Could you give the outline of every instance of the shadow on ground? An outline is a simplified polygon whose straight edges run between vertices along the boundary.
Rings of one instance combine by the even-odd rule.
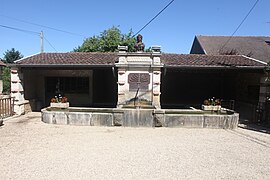
[[[256,123],[251,123],[247,121],[243,120],[240,120],[238,127],[241,128],[250,130],[259,132],[264,133],[270,134],[270,128],[268,124]]]

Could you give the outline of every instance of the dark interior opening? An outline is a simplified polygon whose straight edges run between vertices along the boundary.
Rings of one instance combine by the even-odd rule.
[[[117,103],[117,77],[116,77],[112,68],[104,68],[100,69],[95,69],[93,72],[93,106],[96,107],[116,107]]]
[[[202,72],[194,70],[192,71],[182,71],[168,70],[162,73],[161,98],[161,108],[187,108],[191,106],[196,108],[200,108],[204,100],[215,97],[215,98],[227,100],[235,99],[235,73],[215,72]]]

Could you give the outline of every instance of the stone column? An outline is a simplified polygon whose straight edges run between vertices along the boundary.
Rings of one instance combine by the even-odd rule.
[[[153,78],[152,91],[152,95],[153,103],[152,101],[153,106],[157,107],[155,108],[159,108],[161,107],[160,104],[160,97],[161,93],[160,91],[161,79],[160,81],[161,77],[161,73],[160,69],[155,69],[153,72]]]
[[[127,80],[126,67],[124,66],[122,67],[118,67],[117,71],[118,79],[118,83],[117,81],[118,87],[118,96],[117,107],[120,108],[121,108],[124,103],[125,105],[125,93],[128,87],[127,84]],[[119,54],[119,60],[118,64],[123,65],[127,64],[126,58],[128,47],[126,46],[118,46]]]
[[[12,66],[11,69],[11,97],[14,97],[14,112],[18,115],[24,114],[25,112],[25,104],[30,103],[24,99],[24,95],[23,80],[23,75],[19,68],[15,66]]]
[[[152,70],[153,76],[152,74],[153,79],[152,86],[152,92],[153,106],[154,106],[159,109],[160,107],[161,109],[160,101],[160,97],[161,93],[160,89],[161,83],[161,69],[163,66],[160,59],[161,53],[161,47],[159,46],[153,46],[152,49],[152,56],[153,60],[152,65],[153,69]]]

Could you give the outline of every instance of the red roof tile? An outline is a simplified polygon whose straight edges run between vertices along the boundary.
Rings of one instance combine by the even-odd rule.
[[[110,53],[90,52],[89,53],[83,52],[85,53],[77,52],[73,52],[69,53],[42,53],[28,57],[22,59],[16,62],[16,64],[33,65],[68,65],[66,64],[73,65],[77,65],[81,64],[90,65],[113,65],[114,63],[118,58],[118,56],[114,53]]]
[[[266,63],[250,58],[245,56],[237,55],[211,55],[191,54],[162,54],[161,56],[161,60],[165,65],[174,66],[214,66],[212,67],[219,66],[262,66],[262,67],[266,65]]]
[[[239,55],[248,55],[253,58],[264,61],[265,62],[269,62],[270,60],[270,45],[266,42],[270,42],[270,36],[232,36],[234,37],[228,36],[208,36],[198,35],[200,36],[196,36],[202,48],[205,52],[206,54],[211,55],[217,55],[232,51],[234,49],[238,56]],[[223,47],[225,43],[226,45],[227,46]]]
[[[2,60],[1,58],[0,60],[0,66],[6,66],[6,65]]]
[[[116,53],[91,52],[87,53],[83,52],[72,52],[70,53],[42,53],[28,57],[22,59],[16,62],[16,64],[23,65],[61,65],[113,65],[118,61],[118,57]],[[244,56],[238,55],[212,55],[190,54],[169,54],[165,53],[161,55],[161,62],[167,66],[173,66],[177,67],[182,66],[195,67],[200,66],[200,67],[204,66],[219,67],[224,66],[222,67],[233,66],[256,66],[265,67],[266,63]]]

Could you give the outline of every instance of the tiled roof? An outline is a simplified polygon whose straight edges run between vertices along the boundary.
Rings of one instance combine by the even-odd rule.
[[[16,62],[16,64],[31,65],[83,65],[81,64],[88,65],[113,65],[114,63],[118,58],[117,54],[113,53],[90,52],[89,52],[73,52],[69,53],[42,53],[28,57],[22,59]]]
[[[236,50],[237,55],[245,55],[265,62],[269,62],[270,60],[270,36],[232,36],[234,37],[226,36],[206,36],[198,35],[200,36],[196,36],[201,46],[208,55],[217,55],[232,51],[232,50]],[[227,43],[225,47],[221,50],[220,49],[225,45],[223,44]]]
[[[265,63],[245,56],[237,55],[211,55],[191,54],[162,54],[161,56],[161,60],[165,65],[174,66],[213,66],[211,67],[220,66],[262,66],[262,67],[266,65]]]
[[[49,66],[58,65],[58,66],[65,65],[94,65],[92,66],[99,65],[109,65],[113,66],[118,60],[118,57],[116,53],[110,53],[94,52],[88,53],[75,52],[71,53],[42,53],[21,59],[21,60],[16,61],[16,64],[21,65],[27,66],[38,65],[36,66],[43,65]],[[225,66],[260,66],[262,67],[266,65],[266,63],[244,56],[238,55],[212,55],[190,54],[169,54],[165,53],[161,55],[161,62],[167,66],[183,66],[194,67],[201,66],[199,67],[206,66],[216,67]]]
[[[0,66],[6,66],[6,64],[2,61],[4,60],[0,59]]]

